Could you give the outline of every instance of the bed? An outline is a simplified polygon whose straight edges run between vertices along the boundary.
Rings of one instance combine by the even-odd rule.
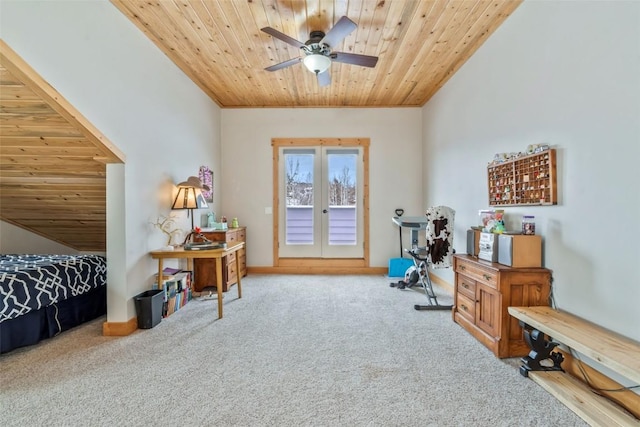
[[[16,348],[31,345],[103,315],[106,313],[106,258],[98,255],[0,255],[0,353],[6,353]]]

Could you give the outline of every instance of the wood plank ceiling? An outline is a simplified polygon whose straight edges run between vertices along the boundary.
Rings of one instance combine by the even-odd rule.
[[[205,92],[221,107],[391,107],[424,105],[436,92],[464,63],[521,2],[520,0],[218,0],[110,0]],[[359,25],[334,51],[379,56],[375,69],[333,62],[330,68],[332,84],[319,88],[315,75],[299,64],[273,72],[264,71],[266,67],[301,56],[300,50],[259,30],[268,26],[304,43],[312,30],[328,31],[342,16],[346,16]]]
[[[255,107],[407,107],[424,105],[516,8],[522,0],[132,0],[111,0],[113,4],[141,30],[214,101],[223,108]],[[105,173],[107,163],[124,161],[124,155],[4,43],[0,40],[0,219],[82,251],[106,251]],[[335,62],[330,65],[331,85],[320,88],[314,75],[299,64],[270,73],[263,68],[301,56],[301,50],[260,31],[268,26],[302,42],[308,41],[311,30],[328,32],[342,16],[347,16],[359,26],[332,51],[378,56],[375,69]]]
[[[10,47],[0,40],[0,219],[81,251],[106,251],[106,163],[123,163],[124,157],[110,141],[96,129],[67,101],[20,58]]]

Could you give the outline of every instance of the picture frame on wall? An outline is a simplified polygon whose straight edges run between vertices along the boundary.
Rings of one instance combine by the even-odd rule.
[[[205,166],[201,166],[199,170],[199,178],[204,185],[208,186],[210,190],[206,191],[202,189],[202,194],[204,198],[207,203],[213,203],[214,187],[214,180],[213,171],[209,167]]]

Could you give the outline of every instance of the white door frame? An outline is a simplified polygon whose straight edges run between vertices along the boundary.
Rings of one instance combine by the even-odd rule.
[[[363,147],[343,147],[311,146],[309,147],[280,147],[278,153],[279,159],[279,177],[278,200],[287,201],[288,197],[287,191],[293,190],[287,187],[287,171],[290,165],[287,155],[301,155],[303,173],[306,171],[310,172],[311,184],[311,192],[304,192],[310,188],[297,188],[303,204],[299,206],[291,206],[286,203],[279,203],[278,210],[280,220],[279,229],[279,256],[294,258],[363,258],[363,226],[362,207],[364,203],[363,166]],[[356,187],[356,197],[355,204],[348,207],[333,206],[329,204],[331,183],[334,177],[330,175],[330,158],[334,155],[356,155],[352,171]],[[341,222],[348,226],[346,234],[342,232]],[[355,219],[355,224],[350,221],[351,213]],[[295,231],[293,235],[288,234],[291,230]],[[353,236],[349,233],[353,230]],[[355,225],[355,230],[351,227]]]
[[[273,154],[273,251],[274,267],[307,267],[333,270],[337,268],[369,267],[369,166],[369,148],[370,142],[369,138],[272,138]],[[305,147],[317,147],[315,146],[353,148],[360,147],[362,151],[362,158],[363,162],[361,182],[363,187],[362,194],[361,219],[362,227],[362,239],[363,245],[362,256],[351,258],[321,258],[317,257],[303,258],[293,258],[281,257],[279,249],[281,240],[280,223],[281,212],[280,203],[281,196],[279,192],[280,184],[280,147],[300,148]]]

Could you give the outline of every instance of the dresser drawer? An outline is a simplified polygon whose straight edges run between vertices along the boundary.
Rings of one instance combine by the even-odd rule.
[[[232,229],[231,230],[221,231],[205,232],[201,233],[208,239],[212,241],[221,242],[226,242],[230,246],[240,241],[245,241],[244,235],[245,233],[244,229],[240,230]],[[242,237],[240,240],[239,235],[242,231]]]
[[[471,299],[475,299],[476,282],[466,276],[459,274],[457,277],[457,291]]]
[[[237,241],[240,242],[246,242],[246,229],[240,229],[236,231],[237,237]]]
[[[227,266],[227,284],[230,285],[237,283],[237,272],[238,272],[236,263],[237,262],[233,261],[228,263]]]
[[[226,232],[222,231],[218,232],[203,232],[202,234],[208,239],[215,242],[225,242],[226,240]]]
[[[470,321],[473,322],[475,321],[475,302],[462,293],[458,292],[457,297],[457,312]]]
[[[238,242],[238,234],[237,230],[231,230],[226,232],[226,241],[230,247],[231,246],[237,242]]]
[[[484,268],[483,266],[462,260],[458,260],[456,264],[456,272],[469,277],[479,282],[497,289],[497,272],[489,268]]]

